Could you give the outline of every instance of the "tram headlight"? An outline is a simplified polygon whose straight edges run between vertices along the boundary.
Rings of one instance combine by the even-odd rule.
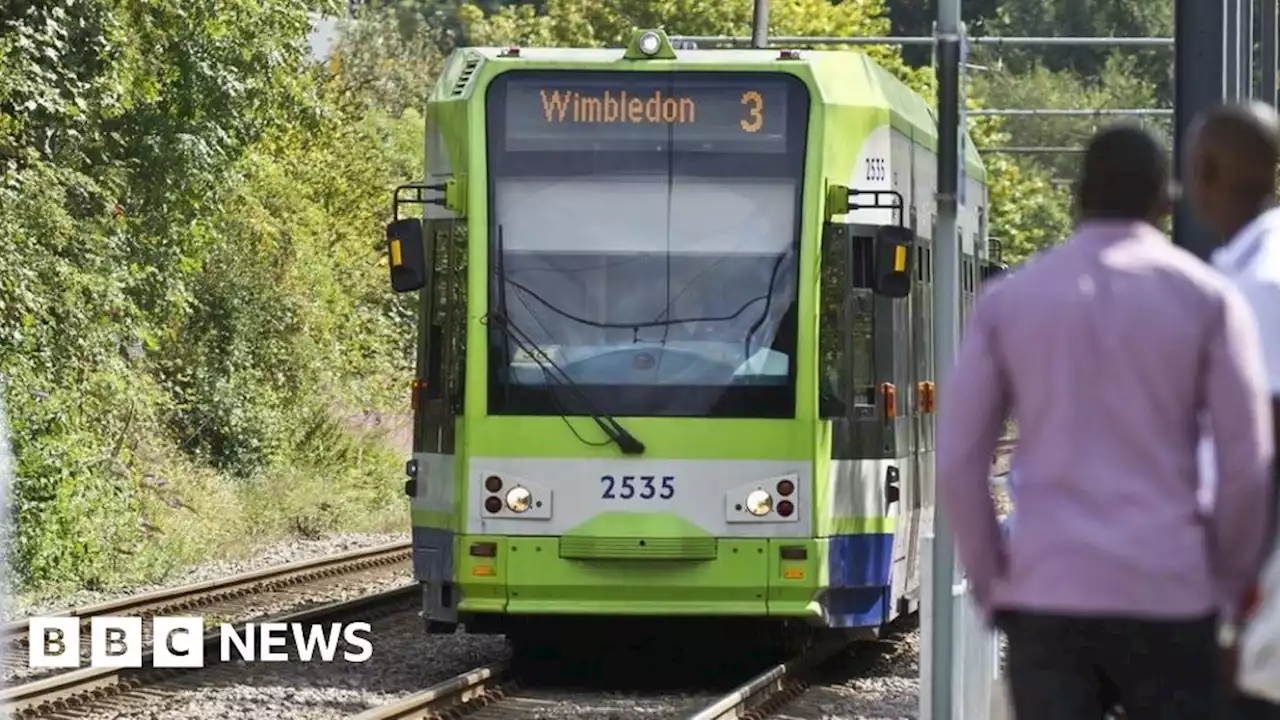
[[[528,510],[532,503],[532,495],[530,491],[523,487],[518,486],[511,489],[506,495],[506,506],[513,512],[518,513],[522,513]]]
[[[655,55],[661,49],[661,38],[656,32],[650,31],[646,31],[639,37],[638,46],[641,52],[649,56]]]
[[[745,509],[754,516],[760,517],[769,513],[772,508],[773,500],[769,493],[763,490],[757,489],[748,494],[745,505]]]

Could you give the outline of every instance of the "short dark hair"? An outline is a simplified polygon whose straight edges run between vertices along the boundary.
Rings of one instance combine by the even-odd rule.
[[[1104,129],[1095,134],[1086,147],[1077,189],[1080,213],[1085,217],[1127,219],[1149,219],[1169,197],[1169,162],[1162,144],[1150,133],[1137,125],[1119,124]]]

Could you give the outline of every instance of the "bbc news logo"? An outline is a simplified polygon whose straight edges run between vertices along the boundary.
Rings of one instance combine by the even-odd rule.
[[[369,623],[358,622],[349,624],[267,623],[248,623],[242,629],[227,623],[219,627],[220,662],[284,662],[290,660],[290,645],[302,662],[333,662],[343,646],[342,659],[354,663],[366,662],[372,654],[372,645],[366,635],[372,631]],[[151,666],[159,668],[196,668],[205,666],[205,621],[200,617],[153,617],[152,622]],[[143,619],[139,617],[92,617],[90,625],[90,667],[138,668],[143,666]],[[83,664],[80,649],[81,619],[76,617],[32,618],[29,622],[29,667],[34,668],[78,668]]]

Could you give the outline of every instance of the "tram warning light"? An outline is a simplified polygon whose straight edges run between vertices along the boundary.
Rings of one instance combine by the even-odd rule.
[[[896,388],[894,384],[886,382],[880,384],[880,392],[882,397],[885,421],[895,419],[897,409]]]
[[[930,381],[922,381],[917,384],[917,392],[919,399],[920,408],[923,413],[930,413],[934,412],[935,406],[935,384]]]

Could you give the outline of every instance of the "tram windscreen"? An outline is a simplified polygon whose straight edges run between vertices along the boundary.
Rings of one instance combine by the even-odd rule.
[[[799,80],[778,74],[524,72],[501,75],[488,90],[491,254],[490,310],[502,312],[605,413],[632,416],[788,417],[794,415],[799,236],[808,94]],[[490,343],[490,413],[559,414],[567,402],[538,361],[506,335],[494,333]]]

